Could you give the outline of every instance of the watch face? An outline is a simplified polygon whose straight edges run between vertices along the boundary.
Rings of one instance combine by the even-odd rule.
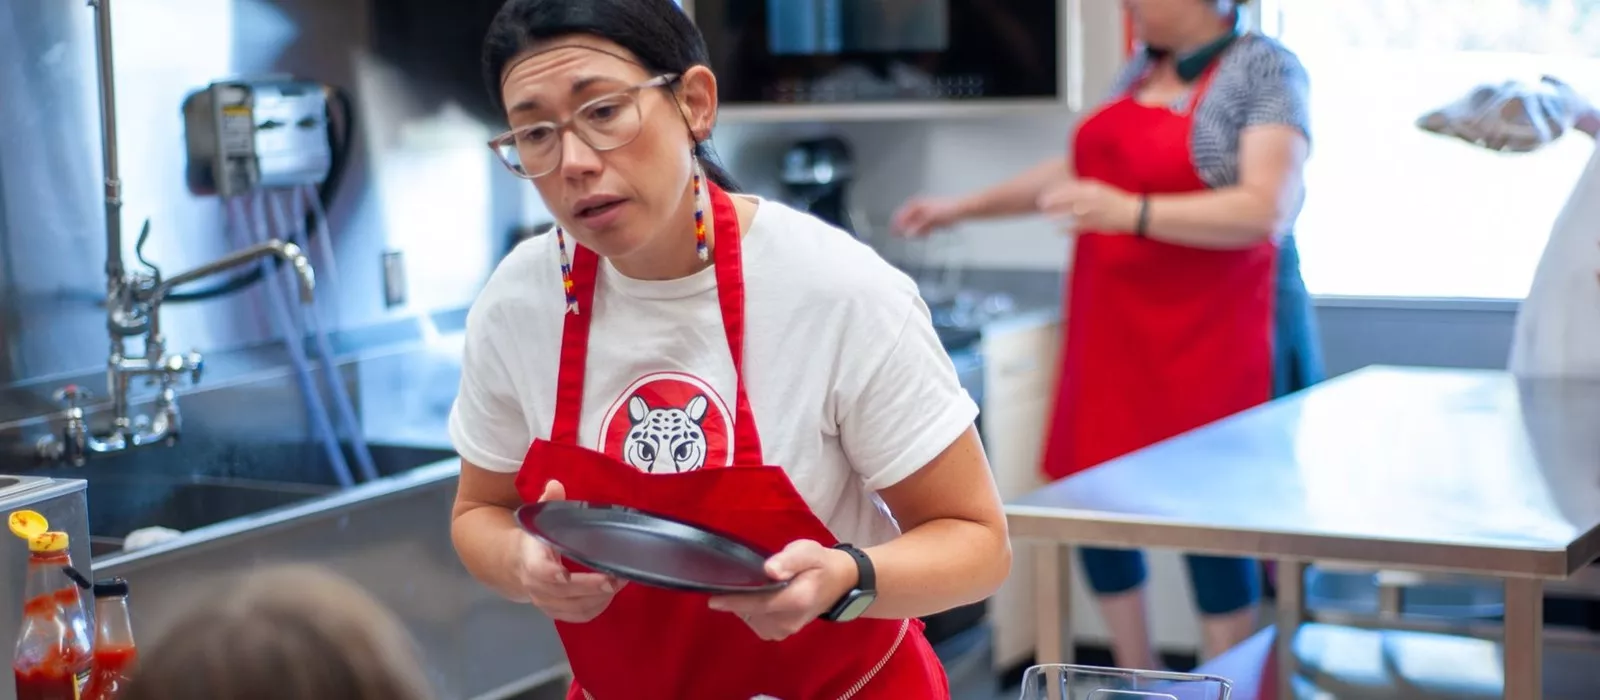
[[[862,614],[875,602],[876,594],[869,592],[857,592],[845,604],[839,616],[839,621],[850,621],[856,619]]]

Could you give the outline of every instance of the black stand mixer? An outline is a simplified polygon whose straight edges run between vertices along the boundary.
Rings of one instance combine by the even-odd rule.
[[[791,205],[808,212],[858,237],[859,233],[852,219],[847,202],[847,191],[854,174],[852,151],[847,143],[839,137],[830,136],[796,142],[784,155],[780,171],[780,179],[789,192]]]

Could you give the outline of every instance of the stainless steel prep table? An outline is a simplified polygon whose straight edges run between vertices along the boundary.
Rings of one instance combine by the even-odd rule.
[[[1507,698],[1540,698],[1544,580],[1566,578],[1600,553],[1600,381],[1516,380],[1502,372],[1412,368],[1371,367],[1180,436],[1038,490],[1006,507],[1013,536],[1040,541],[1036,562],[1039,663],[1066,661],[1072,647],[1067,619],[1071,545],[1154,547],[1278,560],[1278,629],[1295,630],[1305,618],[1303,585],[1306,563],[1322,561],[1500,577],[1505,580],[1504,659]],[[1292,697],[1286,684],[1292,669],[1283,664],[1279,697]],[[1290,644],[1294,635],[1282,634],[1278,644]]]

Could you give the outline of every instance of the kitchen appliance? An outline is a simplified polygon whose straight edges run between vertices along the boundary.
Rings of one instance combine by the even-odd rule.
[[[690,9],[707,42],[722,104],[968,101],[991,98],[1054,99],[1060,95],[1061,3],[1057,0],[694,0]]]
[[[82,479],[61,479],[45,477],[0,475],[0,518],[25,508],[39,513],[48,521],[50,530],[68,533],[70,554],[77,567],[87,572],[90,567],[90,538],[87,507],[87,481]],[[0,539],[0,598],[9,602],[0,606],[0,648],[11,649],[16,646],[16,636],[22,625],[22,607],[29,554],[27,541],[8,534]],[[12,682],[0,683],[0,700],[15,700],[16,692]]]
[[[255,190],[321,185],[331,173],[334,153],[329,138],[327,90],[322,84],[281,77],[219,81],[188,95],[183,103],[187,152],[187,181],[192,194],[231,197]]]
[[[837,136],[798,141],[784,154],[780,172],[780,179],[788,191],[791,205],[806,211],[831,224],[859,237],[847,201],[848,189],[853,180],[854,168],[852,152],[847,142]]]

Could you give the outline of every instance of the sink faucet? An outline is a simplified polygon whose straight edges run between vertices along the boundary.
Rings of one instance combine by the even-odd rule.
[[[163,280],[158,268],[143,257],[143,248],[151,228],[147,220],[136,244],[135,255],[148,271],[127,271],[122,257],[121,202],[116,138],[115,97],[112,63],[110,0],[90,0],[95,12],[105,198],[107,309],[107,328],[111,339],[106,371],[112,409],[112,424],[109,433],[97,434],[89,428],[83,405],[90,392],[70,385],[57,392],[57,400],[65,404],[63,432],[44,436],[35,445],[40,459],[82,466],[91,455],[118,452],[147,445],[175,443],[182,428],[176,388],[180,376],[189,375],[191,383],[199,381],[204,359],[198,352],[167,354],[159,320],[161,304],[172,289],[271,256],[286,262],[297,275],[302,302],[312,302],[316,278],[309,261],[298,245],[275,239],[237,251],[183,273]],[[130,415],[129,398],[131,382],[139,376],[160,387],[152,413],[135,417]],[[144,341],[140,355],[129,355],[126,340],[141,334]]]
[[[82,403],[91,395],[83,389],[72,385],[57,392],[56,399],[65,405],[65,427],[61,435],[48,435],[38,441],[37,450],[42,459],[82,466],[90,455],[112,453],[150,445],[175,443],[182,428],[176,388],[179,378],[187,373],[192,383],[199,381],[204,360],[197,350],[184,354],[167,354],[160,324],[160,307],[170,290],[271,256],[286,262],[295,271],[303,304],[314,301],[315,275],[309,260],[298,245],[274,239],[229,254],[174,277],[162,279],[158,269],[146,261],[151,273],[135,272],[110,280],[107,323],[112,339],[107,365],[107,382],[112,405],[111,432],[99,436],[90,431]],[[131,416],[129,398],[132,381],[140,376],[160,386],[153,411],[149,415]],[[126,338],[143,335],[143,350],[138,356],[128,354]],[[138,242],[139,259],[150,228],[147,222]]]

